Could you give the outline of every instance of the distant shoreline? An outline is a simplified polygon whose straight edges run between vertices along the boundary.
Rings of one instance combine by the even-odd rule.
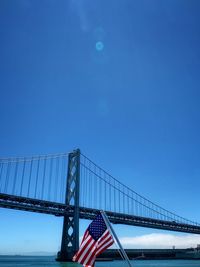
[[[129,258],[129,259],[138,260],[160,260],[181,259],[200,259],[200,250],[191,248],[187,248],[189,249],[125,249],[126,252]],[[111,249],[106,251],[98,257],[99,260],[104,259],[114,260],[121,259],[118,250],[113,250]]]

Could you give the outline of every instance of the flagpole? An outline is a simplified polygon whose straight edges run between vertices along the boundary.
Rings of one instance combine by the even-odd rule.
[[[107,227],[109,229],[113,236],[115,240],[115,241],[118,245],[120,249],[120,253],[121,251],[120,255],[122,254],[124,258],[129,266],[129,267],[133,267],[132,266],[128,257],[119,240],[111,225],[109,220],[105,212],[103,211],[101,211],[102,216]]]

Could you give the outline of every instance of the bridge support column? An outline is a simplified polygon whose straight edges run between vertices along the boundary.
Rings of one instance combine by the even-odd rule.
[[[56,261],[72,261],[72,258],[75,253],[79,248],[79,198],[80,176],[80,150],[78,149],[69,154],[68,163],[67,185],[66,192],[66,199],[65,201],[66,205],[73,205],[74,207],[74,212],[73,216],[69,217],[70,216],[64,216],[63,227],[61,246],[61,250],[58,252]]]

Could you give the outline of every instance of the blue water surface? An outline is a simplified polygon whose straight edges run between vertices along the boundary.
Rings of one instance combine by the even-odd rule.
[[[0,266],[3,267],[26,267],[31,266],[40,267],[44,266],[59,267],[75,267],[82,266],[76,263],[63,263],[57,262],[55,261],[55,257],[35,256],[0,256]],[[134,260],[136,261],[131,261],[133,267],[188,267],[200,267],[200,260]],[[128,265],[124,262],[122,261],[111,261],[107,262],[97,262],[94,267],[124,267]]]

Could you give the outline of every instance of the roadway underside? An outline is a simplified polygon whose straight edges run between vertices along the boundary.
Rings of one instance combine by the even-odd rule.
[[[34,212],[53,215],[58,216],[72,216],[74,211],[74,207],[59,203],[29,198],[24,197],[5,194],[0,193],[0,207],[5,208]],[[118,224],[132,225],[136,226],[152,228],[181,232],[197,234],[200,234],[200,226],[187,224],[179,223],[172,221],[167,221],[156,219],[137,216],[125,214],[115,212],[105,211],[111,223]],[[79,209],[79,218],[84,219],[93,219],[99,211],[98,209],[94,209],[81,207]]]

